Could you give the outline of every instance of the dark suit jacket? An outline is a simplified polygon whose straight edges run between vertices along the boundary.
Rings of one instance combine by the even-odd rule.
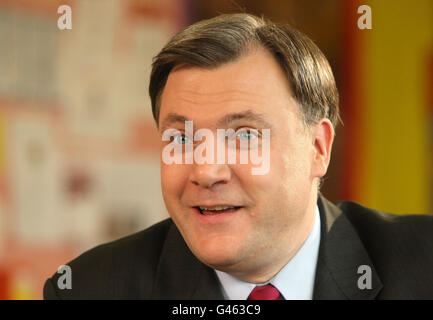
[[[314,299],[433,299],[433,215],[414,215],[396,216],[369,209],[352,202],[341,202],[335,205],[319,195],[318,203],[321,217],[321,238],[314,290]],[[69,263],[72,271],[72,289],[59,289],[57,285],[58,277],[62,275],[56,273],[44,283],[44,299],[223,299],[218,279],[214,271],[200,262],[190,251],[172,220],[167,219],[145,230],[113,242],[101,245],[84,253]],[[363,274],[358,274],[358,268],[362,265],[371,266],[372,288],[362,290],[358,288],[358,280]]]

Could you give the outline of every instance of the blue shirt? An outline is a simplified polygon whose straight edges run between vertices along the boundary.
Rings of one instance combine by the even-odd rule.
[[[307,239],[292,259],[271,279],[267,282],[262,284],[256,284],[243,281],[224,272],[215,270],[221,284],[223,294],[226,300],[246,300],[255,286],[260,285],[271,284],[278,289],[286,300],[311,300],[313,296],[314,282],[320,242],[320,217],[318,208],[316,205],[316,212],[313,227]]]

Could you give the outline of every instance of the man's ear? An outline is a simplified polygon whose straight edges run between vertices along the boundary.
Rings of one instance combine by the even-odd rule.
[[[323,118],[316,123],[313,127],[311,132],[314,151],[313,157],[312,170],[312,176],[320,178],[326,174],[328,166],[330,161],[331,151],[335,133],[333,126],[329,119]]]

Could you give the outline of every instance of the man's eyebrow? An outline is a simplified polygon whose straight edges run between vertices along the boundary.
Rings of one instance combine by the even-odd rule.
[[[251,110],[247,110],[242,112],[236,113],[231,113],[226,115],[217,121],[217,126],[220,127],[227,127],[234,122],[241,120],[244,120],[254,122],[260,125],[261,127],[266,128],[271,128],[271,124],[267,121],[265,120],[264,116]]]
[[[161,123],[161,131],[163,131],[167,128],[174,123],[179,122],[185,124],[186,121],[189,121],[189,119],[182,115],[175,113],[168,113],[167,115]]]
[[[246,111],[234,113],[230,113],[224,116],[217,121],[217,128],[221,128],[228,127],[234,122],[242,120],[254,122],[260,125],[261,127],[270,129],[272,127],[270,123],[264,119],[263,115],[262,115],[251,110],[246,110]],[[188,118],[180,114],[174,113],[168,113],[167,115],[161,123],[161,132],[168,128],[174,123],[180,123],[185,124],[186,121],[190,121]]]

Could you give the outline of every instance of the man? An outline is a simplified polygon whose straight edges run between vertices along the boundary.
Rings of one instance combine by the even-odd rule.
[[[94,248],[69,263],[73,276],[72,289],[60,290],[57,285],[59,273],[47,280],[44,289],[44,298],[77,299],[369,299],[433,298],[433,216],[394,216],[368,209],[351,202],[332,204],[319,194],[320,180],[326,173],[330,159],[335,127],[339,121],[337,88],[327,60],[311,40],[292,28],[277,25],[251,15],[224,15],[192,25],[176,35],[155,58],[149,88],[155,120],[162,139],[161,175],[163,197],[171,218],[131,236]],[[262,162],[270,158],[269,169],[254,175],[252,170],[261,164],[257,161],[239,161],[241,153],[261,148]],[[236,150],[235,161],[229,162],[223,153],[222,161],[211,161],[223,151]],[[230,140],[233,144],[215,145],[214,136],[221,143],[217,130],[223,130],[223,141]],[[205,139],[192,133],[207,129]]]

